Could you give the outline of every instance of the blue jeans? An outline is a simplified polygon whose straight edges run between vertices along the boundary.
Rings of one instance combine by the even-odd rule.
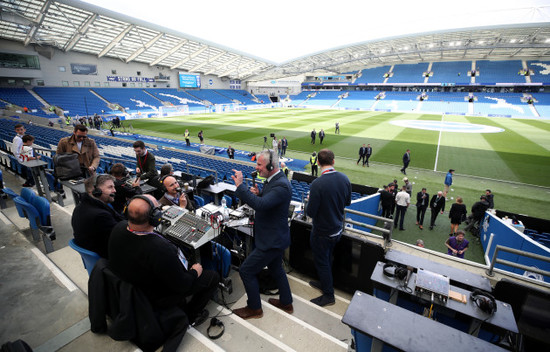
[[[259,285],[257,276],[264,267],[267,266],[269,273],[276,282],[279,290],[280,301],[282,305],[287,305],[292,303],[292,297],[287,277],[285,272],[282,266],[282,262],[284,251],[283,249],[271,249],[265,251],[255,248],[245,260],[239,269],[241,278],[245,287],[248,299],[247,302],[248,307],[252,309],[261,309],[261,301],[259,289]]]
[[[395,227],[396,226],[397,226],[399,222],[399,229],[403,229],[403,225],[406,211],[407,211],[407,207],[405,206],[401,206],[397,205],[396,208],[396,216],[394,220]]]
[[[313,254],[313,258],[316,269],[321,283],[321,287],[324,295],[334,298],[334,294],[332,270],[332,256],[334,248],[337,243],[341,238],[341,234],[332,237],[317,235],[312,231],[310,235],[310,244]]]

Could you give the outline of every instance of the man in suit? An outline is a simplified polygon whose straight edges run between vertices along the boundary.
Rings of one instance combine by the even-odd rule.
[[[318,162],[321,168],[322,175],[311,183],[307,214],[312,220],[313,225],[310,237],[310,241],[315,267],[320,281],[309,281],[310,286],[321,291],[322,295],[309,301],[320,306],[334,305],[335,301],[332,272],[332,253],[342,234],[344,217],[345,219],[344,208],[351,204],[351,183],[345,174],[338,172],[334,169],[334,153],[328,149],[322,149],[318,155]]]
[[[287,141],[286,137],[285,135],[281,141],[281,156],[285,156],[286,154],[286,150],[288,146],[288,139]]]
[[[266,178],[262,191],[255,185],[249,189],[243,183],[243,175],[241,171],[233,170],[235,174],[231,176],[236,187],[235,195],[245,203],[255,210],[254,237],[255,247],[240,267],[240,275],[246,291],[248,299],[245,307],[232,310],[235,314],[244,319],[261,318],[263,314],[257,275],[266,265],[271,276],[277,284],[279,291],[279,299],[271,298],[267,302],[290,314],[293,314],[292,296],[286,274],[282,266],[284,252],[290,243],[290,233],[288,225],[288,211],[292,193],[291,185],[279,167],[279,159],[276,151],[264,150],[258,154],[256,169],[260,177]]]
[[[310,137],[311,135],[311,144],[315,144],[316,134],[316,132],[314,128],[311,132]]]
[[[234,159],[235,152],[234,148],[232,148],[229,144],[228,150],[227,148],[227,152],[229,159]]]
[[[430,230],[433,230],[437,216],[438,216],[439,212],[443,213],[445,208],[445,198],[442,191],[440,191],[437,193],[438,194],[433,196],[430,202],[431,216],[430,226]]]
[[[393,193],[394,189],[394,185],[395,184],[391,183],[387,186],[384,186],[382,191],[380,191],[381,195],[380,194],[380,199],[382,210],[382,216],[386,218],[392,218],[393,216],[393,211],[394,207],[395,197]]]
[[[370,144],[367,144],[366,151],[366,164],[368,168],[369,166],[369,160],[372,154],[372,148]]]
[[[417,201],[416,206],[417,208],[416,225],[418,225],[421,230],[423,229],[423,223],[425,214],[429,204],[429,195],[430,194],[426,193],[426,188],[422,188],[421,192],[417,192]]]
[[[410,155],[410,151],[411,150],[407,149],[405,154],[404,154],[402,159],[403,161],[403,166],[400,171],[404,174],[406,175],[406,168],[407,168],[409,164],[411,159]]]
[[[323,129],[321,129],[319,133],[320,144],[322,144],[325,136],[325,133]]]
[[[361,160],[364,168],[366,162],[367,148],[365,144],[364,144],[360,147],[359,152],[359,157],[357,162],[357,166]]]

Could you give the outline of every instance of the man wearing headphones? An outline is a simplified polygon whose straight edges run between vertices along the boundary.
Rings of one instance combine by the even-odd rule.
[[[334,153],[328,149],[322,149],[318,155],[318,162],[321,167],[321,176],[313,181],[310,187],[310,194],[306,212],[308,216],[312,218],[313,227],[310,236],[310,241],[314,262],[320,281],[310,281],[311,286],[321,291],[322,295],[310,301],[315,304],[321,306],[331,305],[335,303],[332,272],[332,254],[336,243],[340,240],[343,230],[344,208],[351,204],[351,183],[345,174],[335,171],[334,166]]]
[[[232,311],[243,319],[259,318],[263,316],[257,275],[267,265],[270,274],[277,284],[279,291],[280,299],[270,298],[268,302],[278,308],[290,314],[293,314],[292,296],[286,274],[282,266],[283,255],[285,250],[290,245],[290,233],[288,223],[288,213],[292,192],[290,184],[282,171],[278,169],[279,159],[276,151],[270,150],[265,150],[258,154],[256,170],[260,176],[266,178],[262,191],[255,185],[249,189],[243,182],[243,175],[241,171],[233,170],[235,174],[231,176],[237,188],[235,194],[242,201],[255,210],[254,237],[255,247],[240,268],[240,274],[248,297],[247,306]]]
[[[140,186],[140,181],[139,177],[134,180],[130,186],[127,182],[129,178],[127,170],[125,166],[121,163],[116,163],[111,167],[110,174],[115,177],[115,181],[114,181],[116,192],[114,200],[112,204],[113,208],[121,214],[127,201],[134,196],[138,194],[143,194],[142,190]]]
[[[204,270],[199,263],[191,264],[177,246],[153,230],[161,221],[162,213],[156,200],[151,195],[138,195],[130,200],[125,212],[128,221],[123,221],[116,225],[112,232],[108,248],[110,260],[110,267],[117,276],[141,289],[148,298],[153,308],[165,308],[173,306],[179,306],[185,311],[191,324],[196,326],[208,319],[208,311],[204,308],[216,291],[219,280],[219,276],[217,272],[210,270]],[[189,302],[184,299],[189,296],[193,296]]]
[[[175,177],[169,175],[163,178],[161,182],[165,191],[164,195],[158,200],[161,205],[166,205],[170,206],[172,205],[176,205],[182,208],[185,208],[191,211],[194,210],[194,206],[188,197],[186,193],[182,193],[180,186],[178,182]]]
[[[87,193],[81,197],[81,201],[76,207],[73,212],[71,222],[76,244],[81,247],[94,252],[104,258],[108,258],[108,253],[107,248],[109,237],[114,226],[124,218],[115,210],[109,204],[114,202],[116,191],[114,183],[115,179],[112,175],[99,175],[88,178],[85,182],[85,188]]]

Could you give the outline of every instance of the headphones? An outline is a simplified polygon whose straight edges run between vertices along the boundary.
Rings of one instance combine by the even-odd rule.
[[[159,181],[162,187],[162,191],[166,192],[167,190],[165,185],[164,184],[165,179],[169,176],[171,176],[169,173],[168,175],[164,175]]]
[[[271,171],[274,169],[273,160],[273,151],[269,149],[268,148],[269,154],[269,164],[266,165],[266,170],[270,172]]]
[[[129,200],[126,204],[123,211],[124,216],[128,219],[128,213],[127,209],[132,200],[137,199],[141,199],[145,201],[149,204],[148,223],[152,226],[157,227],[161,222],[163,213],[161,209],[155,206],[153,202],[147,197],[143,195],[136,195]]]
[[[399,280],[404,280],[407,276],[408,272],[407,268],[399,266],[397,266],[391,263],[385,263],[383,267],[383,271],[384,275],[389,277],[392,278],[396,278]]]
[[[95,177],[94,182],[94,187],[92,191],[92,195],[96,198],[99,198],[103,193],[103,192],[98,186],[98,179],[100,175],[95,174],[97,175],[93,176]]]
[[[220,338],[224,333],[225,329],[224,324],[220,320],[215,317],[213,317],[210,322],[210,324],[207,330],[208,337],[213,340]],[[221,329],[222,330],[218,333],[214,335],[210,332],[213,327],[217,327]]]
[[[476,306],[480,308],[484,312],[490,315],[494,315],[497,310],[497,304],[495,298],[491,294],[475,289],[470,295],[470,300],[472,300]]]

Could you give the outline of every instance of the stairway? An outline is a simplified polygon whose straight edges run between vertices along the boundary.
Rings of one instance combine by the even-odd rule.
[[[246,295],[240,279],[237,272],[233,272],[232,277],[234,292],[229,296],[224,297],[226,302],[235,302],[227,306],[211,301],[207,307],[211,316],[218,315],[217,318],[224,323],[226,331],[222,337],[216,340],[211,340],[207,337],[208,321],[196,328],[191,328],[180,345],[179,350],[195,350],[256,351],[347,351],[352,338],[350,329],[340,321],[349,303],[350,295],[342,292],[337,296],[335,305],[324,308],[315,305],[308,300],[319,295],[318,291],[310,287],[306,281],[290,273],[288,277],[293,296],[294,314],[289,314],[271,305],[267,302],[270,297],[279,297],[262,295],[262,307],[264,315],[261,319],[243,320],[228,310],[246,306]]]

